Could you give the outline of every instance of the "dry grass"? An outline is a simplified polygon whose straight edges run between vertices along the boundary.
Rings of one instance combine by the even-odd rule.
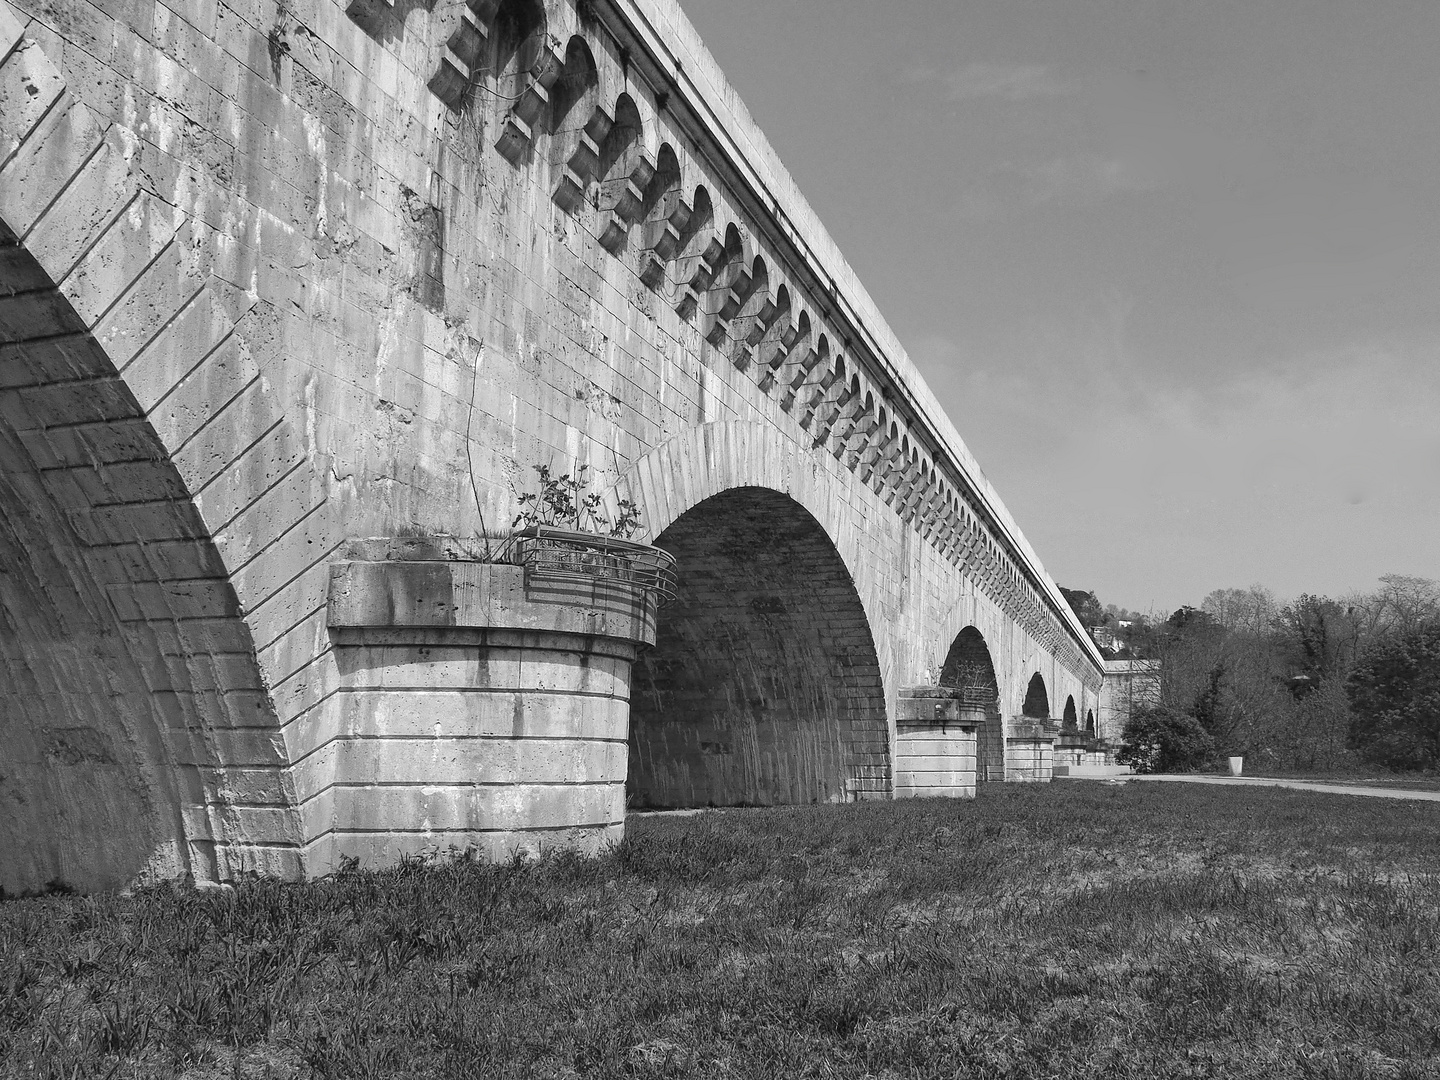
[[[13,1076],[229,1076],[1053,1077],[1416,1077],[1440,1075],[1440,807],[1262,789],[1079,784],[991,789],[978,800],[728,812],[635,821],[623,846],[602,860],[555,857],[536,864],[417,866],[293,887],[257,881],[223,894],[157,888],[128,898],[53,897],[0,904],[0,1058]]]

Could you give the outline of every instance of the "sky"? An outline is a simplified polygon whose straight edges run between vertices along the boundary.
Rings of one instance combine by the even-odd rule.
[[[1371,590],[1386,572],[1440,578],[1440,24],[1440,5],[1430,0],[684,0],[680,2],[974,453],[1053,578],[1131,610],[1167,612],[1218,589],[1263,584],[1283,597]]]

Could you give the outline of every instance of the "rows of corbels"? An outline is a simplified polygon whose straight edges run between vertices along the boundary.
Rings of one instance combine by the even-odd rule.
[[[700,167],[661,139],[658,117],[645,118],[628,85],[605,88],[583,26],[563,45],[547,32],[545,11],[537,0],[467,0],[429,83],[430,90],[453,109],[463,109],[481,87],[502,109],[495,149],[514,166],[531,165],[542,153],[555,180],[551,199],[569,215],[595,211],[597,242],[615,257],[636,248],[638,277],[764,393],[795,419],[816,450],[825,448],[951,562],[965,567],[1044,648],[1073,652],[1072,664],[1084,665],[1042,600],[954,484],[911,437],[905,422],[876,395],[863,371],[837,347],[801,291],[786,280],[778,262],[758,251],[750,230],[723,200],[713,197]]]

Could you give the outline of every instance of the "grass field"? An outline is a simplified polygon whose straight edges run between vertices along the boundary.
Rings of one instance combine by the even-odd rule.
[[[414,866],[296,886],[253,881],[226,893],[157,888],[126,898],[53,897],[0,903],[0,1059],[11,1076],[620,1077],[1415,1077],[1440,1075],[1440,809],[1434,805],[1214,786],[1061,784],[991,788],[974,802],[933,801],[637,818],[623,846],[598,861],[558,857],[531,864]]]

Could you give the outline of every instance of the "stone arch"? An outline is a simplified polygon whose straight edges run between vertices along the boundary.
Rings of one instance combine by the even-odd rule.
[[[495,96],[502,110],[516,102],[526,88],[526,78],[537,68],[545,41],[546,21],[544,7],[540,0],[503,0],[495,14],[492,26],[494,50],[490,66]]]
[[[1050,713],[1050,708],[1047,690],[1043,677],[1039,672],[1035,672],[1029,681],[1021,711],[1023,716],[1030,719],[1048,720]]]
[[[794,365],[793,376],[789,379],[788,386],[781,400],[781,407],[788,413],[793,411],[804,387],[808,384],[814,373],[825,369],[829,362],[830,354],[830,344],[827,334],[821,333],[811,349],[794,351],[801,354]]]
[[[657,247],[649,235],[651,225],[658,225],[661,229],[670,228],[676,241],[678,236],[671,219],[681,212],[682,193],[682,171],[675,149],[668,143],[662,143],[656,156],[656,167],[643,193],[641,209],[642,219],[648,228],[645,246],[648,250]],[[671,255],[674,249],[672,244],[670,248]]]
[[[844,387],[848,369],[844,354],[837,354],[813,385],[809,399],[800,418],[801,427],[814,437],[818,446],[826,429],[826,413],[833,400],[834,386]]]
[[[140,139],[72,94],[43,46],[32,42],[22,59],[39,93],[14,120],[0,171],[0,508],[0,736],[15,767],[0,780],[0,886],[23,891],[57,878],[84,889],[107,888],[154,875],[225,881],[246,872],[302,876],[319,821],[307,832],[289,756],[296,688],[277,689],[314,655],[308,632],[324,609],[324,563],[333,547],[334,515],[306,466],[306,451],[265,372],[274,309],[229,282],[253,280],[243,251],[183,208],[138,185]],[[11,78],[19,52],[0,58],[0,75]]]
[[[655,171],[643,192],[638,217],[641,227],[639,276],[648,289],[657,290],[665,279],[667,266],[678,254],[681,248],[681,236],[692,214],[692,209],[683,199],[683,170],[672,144],[661,143],[656,155]]]
[[[687,252],[698,237],[702,236],[707,228],[714,221],[714,205],[708,190],[704,185],[698,185],[694,190],[690,204],[690,213],[683,227],[679,232],[677,251],[682,254]]]
[[[1084,731],[1087,737],[1094,739],[1096,736],[1096,724],[1093,710],[1087,709],[1085,727]]]
[[[983,715],[983,719],[976,727],[976,782],[1000,781],[1004,779],[1005,745],[998,683],[989,646],[980,630],[969,624],[956,635],[946,656],[939,680],[941,686],[959,689],[965,706]]]
[[[1062,715],[1062,728],[1068,732],[1078,731],[1078,715],[1073,695],[1068,695]]]
[[[0,740],[6,748],[0,787],[0,887],[9,892],[35,891],[59,882],[86,891],[117,888],[144,878],[228,879],[250,869],[296,876],[301,869],[299,834],[277,718],[228,569],[183,475],[152,418],[189,400],[191,387],[172,388],[147,410],[134,386],[159,394],[161,370],[180,365],[198,380],[215,377],[194,354],[170,355],[191,340],[162,335],[122,365],[111,351],[134,349],[123,332],[97,339],[94,328],[22,242],[37,223],[16,222],[0,204],[0,265],[7,266],[6,325],[0,329],[0,690]]]
[[[654,135],[654,124],[647,125],[636,100],[627,93],[621,93],[616,100],[611,126],[600,147],[597,173],[600,185],[593,198],[603,222],[599,238],[601,246],[617,256],[627,244],[630,230],[643,219],[646,209],[646,195],[657,170],[656,149],[649,144]]]
[[[851,440],[861,432],[861,422],[872,400],[865,390],[857,374],[852,374],[848,384],[837,399],[825,437],[834,439],[830,453],[849,468],[854,468],[851,456],[847,453]]]
[[[600,147],[598,177],[602,185],[601,199],[602,209],[608,193],[611,203],[618,199],[618,187],[629,179],[644,150],[642,118],[637,105],[629,94],[622,94],[616,99],[612,122]]]
[[[590,49],[583,37],[576,35],[567,44],[562,67],[551,92],[549,111],[549,130],[556,136],[573,135],[571,142],[578,141],[579,134],[587,129],[598,103],[598,77],[596,64]],[[562,161],[567,160],[574,149],[573,145],[567,147],[563,139],[558,138],[552,146],[552,154]]]
[[[707,325],[702,328],[711,344],[720,347],[731,334],[731,323],[756,290],[756,269],[762,274],[761,283],[769,279],[763,258],[756,255],[750,237],[732,220],[726,226],[719,256],[711,265],[712,278],[706,292],[705,315]]]
[[[837,801],[890,795],[889,741],[884,672],[890,670],[889,643],[872,638],[874,598],[856,568],[867,564],[869,539],[843,514],[845,474],[829,459],[804,454],[769,425],[731,421],[700,426],[655,448],[634,466],[620,487],[639,506],[648,529],[679,559],[680,597],[660,614],[656,649],[637,665],[632,694],[632,796],[639,803],[671,805]]]

